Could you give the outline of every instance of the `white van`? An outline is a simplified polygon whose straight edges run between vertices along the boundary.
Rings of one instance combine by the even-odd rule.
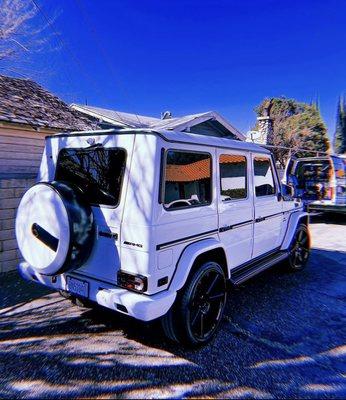
[[[216,331],[222,317],[229,285],[238,285],[284,259],[291,270],[300,270],[305,266],[309,253],[308,215],[303,211],[302,203],[292,198],[288,187],[280,184],[270,151],[256,145],[234,140],[170,131],[132,130],[109,130],[47,136],[38,182],[26,192],[19,206],[16,221],[16,234],[20,250],[25,260],[18,267],[23,278],[40,283],[78,300],[81,304],[95,303],[145,322],[161,317],[164,330],[171,339],[193,345],[203,344],[210,340]]]
[[[345,171],[346,167],[345,159],[340,156],[333,155],[329,156],[321,156],[289,159],[287,163],[283,182],[292,186],[295,192],[295,196],[301,198],[310,211],[346,213],[346,175]]]

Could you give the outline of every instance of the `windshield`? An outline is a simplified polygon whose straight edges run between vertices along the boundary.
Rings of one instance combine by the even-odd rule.
[[[114,148],[110,149],[104,148],[91,148],[81,149],[65,148],[60,151],[58,158],[55,180],[67,182],[78,186],[84,193],[88,201],[92,204],[112,206],[117,206],[120,199],[121,189],[126,161],[126,153],[124,149]]]

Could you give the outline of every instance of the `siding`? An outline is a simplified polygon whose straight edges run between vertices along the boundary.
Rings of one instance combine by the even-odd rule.
[[[47,133],[28,132],[23,130],[15,130],[3,128],[0,128],[0,176],[6,174],[18,174],[22,173],[29,174],[37,174],[41,159],[44,147],[44,138]]]
[[[20,179],[16,178],[17,179],[0,179],[0,273],[10,271],[16,269],[18,262],[22,260],[19,250],[17,248],[17,244],[15,236],[15,220],[16,210],[21,198],[26,190],[35,183],[35,179],[31,178],[24,178]]]
[[[35,183],[35,176],[37,175],[44,147],[44,137],[48,134],[54,133],[51,131],[37,132],[28,127],[19,127],[13,124],[11,125],[0,124],[0,273],[10,271],[16,269],[17,265],[21,258],[17,245],[15,235],[15,220],[16,210],[21,198],[28,187]]]

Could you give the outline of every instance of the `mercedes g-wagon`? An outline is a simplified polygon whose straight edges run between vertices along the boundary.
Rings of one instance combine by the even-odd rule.
[[[20,273],[26,279],[40,283],[76,300],[81,304],[97,304],[144,321],[161,318],[163,328],[168,337],[176,341],[193,345],[203,344],[210,340],[216,332],[223,315],[228,288],[240,284],[264,270],[284,260],[288,267],[295,271],[303,268],[308,260],[310,242],[308,228],[308,216],[301,203],[291,196],[290,188],[280,183],[271,153],[258,145],[229,139],[170,131],[132,130],[106,130],[47,136],[37,183],[25,193],[18,208],[16,220],[16,237],[24,260],[19,266]]]

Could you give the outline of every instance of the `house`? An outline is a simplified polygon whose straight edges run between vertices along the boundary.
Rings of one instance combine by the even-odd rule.
[[[16,208],[25,189],[34,183],[38,170],[44,146],[44,139],[46,135],[63,131],[96,129],[98,125],[96,120],[69,108],[68,105],[33,81],[26,79],[21,79],[0,75],[0,273],[10,270],[15,268],[20,256],[18,252],[15,238],[14,223]]]
[[[104,127],[131,128],[161,129],[170,130],[174,130],[182,132],[187,132],[205,135],[224,137],[240,140],[245,140],[245,136],[240,132],[218,113],[211,111],[203,113],[188,115],[181,117],[172,117],[169,112],[165,112],[161,118],[157,118],[122,112],[118,111],[83,105],[72,104],[71,108],[88,116],[97,118]]]
[[[209,112],[173,118],[169,112],[164,113],[161,118],[157,118],[127,113],[95,107],[73,104],[70,107],[61,100],[31,80],[16,78],[0,75],[0,273],[15,269],[20,257],[16,243],[14,225],[16,209],[23,194],[35,181],[44,147],[44,139],[46,135],[62,132],[74,131],[93,130],[107,127],[161,129],[224,137],[240,140],[245,140],[244,136],[224,118],[216,112]],[[206,166],[197,166],[199,175]],[[182,181],[188,178],[190,172],[186,170],[186,176],[181,177]]]

